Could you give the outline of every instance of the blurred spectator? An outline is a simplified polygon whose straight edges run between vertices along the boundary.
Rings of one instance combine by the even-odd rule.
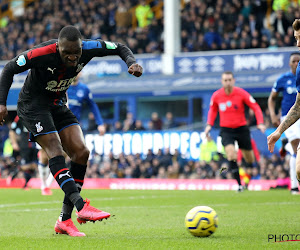
[[[171,112],[167,112],[165,118],[165,119],[163,123],[163,129],[167,129],[174,128],[178,126],[177,124],[174,120],[173,113]]]
[[[146,4],[146,1],[144,0],[140,0],[139,3],[139,4],[135,10],[135,14],[137,19],[138,25],[141,29],[142,28],[149,25],[150,24],[152,19],[153,19],[154,15],[151,9],[150,5]]]
[[[130,112],[129,111],[126,115],[126,118],[123,122],[123,131],[127,132],[126,131],[134,130],[135,126],[135,121],[133,117],[133,114]]]
[[[275,19],[273,23],[274,32],[278,32],[279,34],[283,36],[287,33],[288,27],[292,26],[291,25],[286,18],[283,11],[282,10],[278,10],[276,13],[276,15]]]
[[[215,160],[217,161],[219,159],[217,150],[217,146],[215,142],[211,136],[209,135],[208,135],[205,140],[201,143],[200,148],[200,156],[199,160],[201,161],[205,161],[207,163],[211,162],[211,160]]]
[[[157,112],[153,112],[151,115],[151,120],[153,124],[153,129],[156,130],[161,130],[162,128],[163,123],[161,119],[160,119],[158,114]]]

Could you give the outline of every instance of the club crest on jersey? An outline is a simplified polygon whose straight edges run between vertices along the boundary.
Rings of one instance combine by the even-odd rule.
[[[43,129],[42,125],[41,127],[41,122],[37,122],[39,123],[35,124],[36,128],[38,133],[42,131]]]
[[[17,60],[16,62],[18,66],[24,66],[26,64],[26,60],[24,55],[20,55]]]

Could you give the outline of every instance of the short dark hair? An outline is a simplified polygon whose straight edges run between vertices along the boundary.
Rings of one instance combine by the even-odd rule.
[[[77,41],[77,40],[82,38],[82,36],[79,30],[74,26],[68,25],[61,29],[61,31],[59,33],[58,39],[66,38],[69,41]]]
[[[292,25],[293,29],[296,31],[300,30],[300,19],[295,19],[295,20]]]
[[[233,79],[234,77],[234,76],[233,72],[229,71],[225,71],[221,74],[224,75],[224,74],[228,75],[232,75]]]
[[[300,52],[292,52],[290,55],[291,58],[293,56],[296,55],[300,56]]]

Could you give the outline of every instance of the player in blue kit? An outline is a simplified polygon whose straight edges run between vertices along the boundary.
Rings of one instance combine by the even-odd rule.
[[[292,106],[287,114],[284,119],[273,133],[269,135],[267,139],[268,143],[268,148],[271,153],[274,151],[275,144],[276,142],[286,130],[299,120],[300,116],[300,69],[299,62],[296,71],[296,82],[297,94],[295,102],[293,106]],[[300,19],[296,19],[293,23],[292,28],[293,26],[294,32],[294,36],[296,40],[298,49],[300,50]],[[299,149],[299,144],[297,149],[296,164],[296,176],[299,183],[300,181],[300,154],[298,153]]]
[[[291,71],[285,73],[280,76],[274,84],[274,85],[268,99],[268,106],[270,113],[271,119],[274,126],[279,126],[280,120],[283,121],[291,107],[294,105],[296,98],[297,94],[296,81],[296,72],[297,66],[300,60],[300,52],[295,52],[290,55],[289,64]],[[300,140],[300,120],[298,120],[284,132],[292,148],[291,152],[290,163],[291,194],[299,194],[298,186],[298,182],[296,176],[296,160],[297,148],[299,144]],[[282,92],[281,111],[281,118],[278,117],[275,111],[276,106],[276,102],[280,92]]]
[[[71,217],[74,206],[76,209],[77,221],[81,224],[90,221],[94,222],[110,217],[110,214],[91,206],[88,199],[84,200],[80,194],[81,188],[83,184],[90,152],[85,144],[83,133],[76,117],[66,105],[66,92],[83,67],[95,57],[101,57],[111,55],[117,55],[127,64],[128,73],[139,78],[142,74],[143,70],[136,60],[131,50],[126,46],[120,43],[100,40],[85,40],[78,29],[74,26],[65,26],[59,33],[58,38],[42,43],[10,60],[3,68],[0,78],[0,125],[4,124],[8,111],[6,105],[8,94],[12,84],[14,75],[29,70],[28,74],[18,98],[17,113],[21,121],[30,133],[30,139],[38,143],[45,151],[48,157],[50,170],[62,191],[65,195],[60,216],[56,222],[54,229],[56,233],[79,237],[85,235],[76,228]],[[66,165],[64,151],[71,158],[70,170]]]
[[[69,108],[79,121],[81,117],[82,107],[84,103],[87,103],[94,115],[98,130],[100,135],[104,135],[106,131],[100,111],[96,103],[94,102],[92,94],[89,89],[88,86],[83,83],[79,82],[80,73],[74,80],[67,91],[67,103]],[[48,165],[48,158],[44,150],[40,148],[39,155],[39,162],[38,166],[41,182],[41,189],[42,195],[52,195],[52,192],[49,187],[50,187],[54,179],[52,174],[50,173]]]

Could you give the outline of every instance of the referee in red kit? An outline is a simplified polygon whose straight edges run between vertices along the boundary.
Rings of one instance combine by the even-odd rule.
[[[239,174],[239,169],[237,163],[237,151],[235,147],[235,140],[237,142],[248,168],[252,168],[255,159],[251,144],[251,140],[250,131],[247,125],[245,114],[245,104],[254,111],[257,122],[257,127],[263,134],[266,128],[264,124],[262,111],[260,107],[252,96],[248,92],[241,88],[234,86],[235,80],[233,73],[229,71],[222,72],[221,82],[223,87],[213,93],[210,103],[210,108],[208,114],[207,125],[205,129],[205,134],[208,135],[215,121],[218,111],[220,118],[220,134],[227,158],[229,162],[229,167],[233,176],[237,181],[239,186],[238,190],[239,192],[243,191],[243,186],[242,186]]]

